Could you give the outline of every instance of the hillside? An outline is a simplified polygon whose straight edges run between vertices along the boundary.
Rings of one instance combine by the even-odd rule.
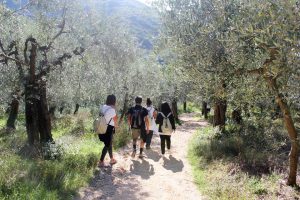
[[[99,2],[98,5],[99,9],[104,9],[105,13],[109,15],[117,15],[127,23],[129,23],[131,29],[133,34],[137,37],[140,44],[141,48],[148,49],[152,49],[152,44],[158,34],[159,24],[159,20],[158,15],[155,10],[151,7],[140,2],[136,0],[106,0],[108,1]]]
[[[96,8],[110,16],[117,16],[125,22],[123,23],[128,23],[131,31],[137,38],[141,48],[150,50],[153,46],[153,42],[158,34],[159,24],[159,19],[158,15],[155,10],[151,7],[136,0],[106,0],[102,1],[96,1]],[[12,0],[7,0],[6,3],[7,7],[14,9],[20,8],[20,5],[25,5],[29,0],[22,0],[18,1]]]

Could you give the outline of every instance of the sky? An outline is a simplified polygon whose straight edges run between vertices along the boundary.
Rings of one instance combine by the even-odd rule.
[[[150,4],[154,1],[152,0],[137,0],[148,5],[152,5]]]

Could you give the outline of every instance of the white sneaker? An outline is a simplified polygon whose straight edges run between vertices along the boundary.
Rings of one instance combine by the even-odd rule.
[[[171,155],[172,154],[172,150],[170,149],[168,149],[165,151],[169,154],[167,155]]]

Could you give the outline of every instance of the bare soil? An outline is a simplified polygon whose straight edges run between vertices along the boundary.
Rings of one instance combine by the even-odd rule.
[[[131,158],[132,147],[131,143],[113,154],[118,161],[117,165],[107,168],[103,168],[96,170],[95,175],[89,186],[80,189],[77,199],[89,200],[94,199],[121,200],[174,200],[197,200],[205,198],[199,192],[193,180],[191,167],[188,162],[187,158],[188,146],[189,141],[197,129],[207,125],[207,122],[195,119],[195,114],[183,114],[180,119],[184,122],[182,126],[178,126],[176,131],[171,138],[171,152],[167,152],[164,158],[160,152],[160,137],[154,134],[150,150],[144,150],[145,157],[139,160],[138,156]]]

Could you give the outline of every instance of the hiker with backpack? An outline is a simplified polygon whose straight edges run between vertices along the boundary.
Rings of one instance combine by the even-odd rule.
[[[159,131],[161,142],[161,152],[163,157],[165,153],[165,142],[167,145],[167,149],[170,150],[171,146],[171,137],[172,133],[174,133],[176,128],[175,127],[175,119],[170,107],[168,103],[166,102],[165,102],[161,104],[161,109],[157,116],[156,121],[157,124],[159,124]]]
[[[147,98],[146,105],[147,105],[146,109],[148,110],[149,129],[149,134],[147,134],[146,145],[146,149],[150,149],[151,142],[153,135],[154,132],[158,132],[157,127],[155,122],[156,116],[157,118],[157,113],[155,109],[152,104],[152,100],[151,102],[150,98]]]
[[[98,136],[100,140],[104,143],[104,147],[103,147],[99,163],[100,168],[101,167],[105,167],[109,166],[104,164],[104,159],[108,151],[110,159],[110,165],[114,165],[117,161],[114,159],[112,149],[113,134],[115,133],[115,128],[117,128],[117,116],[115,107],[116,103],[116,99],[115,95],[108,95],[107,97],[106,104],[101,107],[99,117],[98,123],[96,129],[96,133],[98,133]]]
[[[149,134],[149,121],[147,117],[148,116],[148,112],[146,108],[142,107],[142,97],[138,96],[135,99],[135,106],[130,108],[127,114],[128,114],[128,122],[129,126],[131,129],[132,138],[133,142],[133,151],[131,156],[134,158],[136,154],[137,145],[137,141],[140,136],[140,151],[139,158],[143,158],[143,154],[144,142],[145,144],[147,137],[148,132]]]

